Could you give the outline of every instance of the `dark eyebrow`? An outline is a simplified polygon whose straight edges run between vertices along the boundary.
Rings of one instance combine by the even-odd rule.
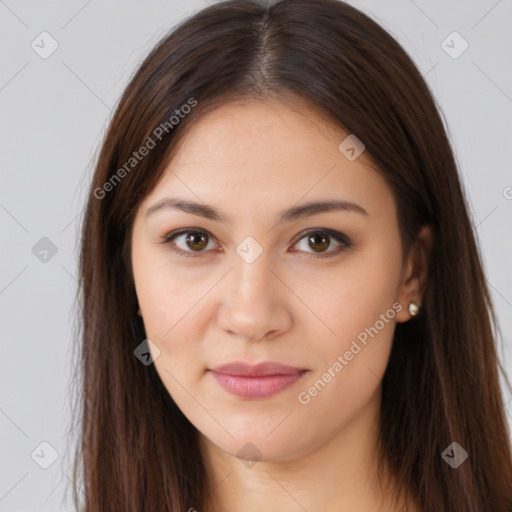
[[[280,212],[277,223],[290,222],[308,216],[324,212],[335,211],[343,211],[359,213],[368,216],[368,212],[361,206],[353,202],[338,200],[329,200],[325,201],[317,201],[294,207]],[[222,215],[218,209],[212,206],[181,199],[164,198],[149,208],[145,214],[146,217],[161,209],[170,208],[181,210],[185,212],[223,223],[227,220],[232,220]]]

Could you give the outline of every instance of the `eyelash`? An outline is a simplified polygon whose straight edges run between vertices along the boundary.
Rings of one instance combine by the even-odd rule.
[[[313,229],[301,234],[303,235],[292,245],[295,245],[308,236],[314,234],[326,235],[340,243],[341,245],[337,248],[328,252],[314,254],[310,254],[308,257],[314,259],[332,257],[336,255],[345,249],[353,246],[351,241],[345,234],[329,229]],[[180,235],[187,234],[206,234],[209,239],[215,238],[207,231],[200,229],[191,229],[187,228],[174,232],[170,233],[164,237],[161,243],[165,244],[169,244]],[[184,251],[180,249],[173,244],[171,244],[171,249],[180,256],[188,258],[200,257],[205,251]]]

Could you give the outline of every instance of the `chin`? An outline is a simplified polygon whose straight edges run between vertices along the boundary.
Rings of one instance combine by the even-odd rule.
[[[279,427],[269,435],[272,430],[265,425],[264,427],[253,424],[250,429],[244,427],[234,428],[227,428],[233,436],[232,438],[227,434],[221,437],[217,436],[206,436],[210,441],[223,451],[246,462],[248,466],[257,462],[279,462],[293,459],[308,452],[309,444],[304,438],[299,431],[295,432],[291,432],[284,429],[279,433]]]

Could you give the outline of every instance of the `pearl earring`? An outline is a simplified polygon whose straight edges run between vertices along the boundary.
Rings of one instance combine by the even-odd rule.
[[[419,306],[414,302],[410,302],[408,307],[409,313],[413,316],[417,315],[419,308]]]

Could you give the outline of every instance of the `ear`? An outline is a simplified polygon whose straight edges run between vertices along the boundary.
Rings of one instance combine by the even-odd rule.
[[[424,225],[420,230],[415,241],[408,254],[407,261],[399,289],[398,300],[402,307],[396,317],[398,322],[405,322],[412,318],[408,308],[410,302],[414,302],[421,307],[424,292],[427,284],[428,272],[428,265],[430,258],[433,240],[433,234],[430,226]]]

